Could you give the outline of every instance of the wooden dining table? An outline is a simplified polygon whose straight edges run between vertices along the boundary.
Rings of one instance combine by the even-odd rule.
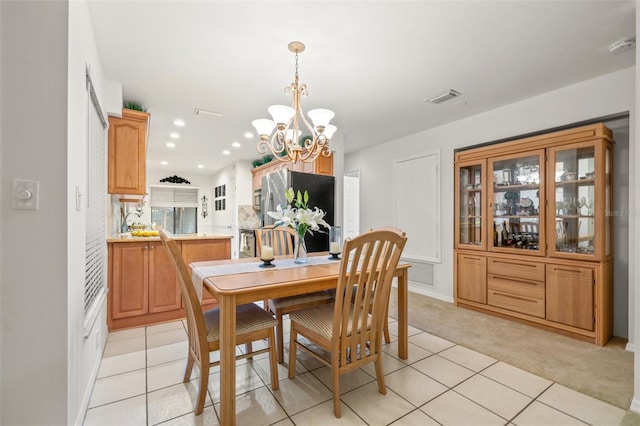
[[[204,288],[218,300],[220,312],[220,416],[220,425],[235,425],[236,417],[236,382],[235,336],[236,322],[236,306],[241,304],[329,289],[336,289],[340,262],[336,261],[314,264],[312,256],[323,256],[328,257],[328,253],[315,253],[309,255],[309,263],[303,267],[284,268],[277,266],[289,258],[285,257],[276,257],[273,268],[259,268],[259,258],[248,258],[229,260],[197,262],[191,263],[194,285],[199,286],[200,280]],[[408,306],[407,293],[409,264],[401,261],[394,274],[397,278],[398,322],[398,356],[402,359],[408,359]]]

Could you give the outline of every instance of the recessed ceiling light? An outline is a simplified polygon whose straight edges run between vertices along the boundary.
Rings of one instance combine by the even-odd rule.
[[[166,146],[170,148],[175,148],[176,146],[176,144],[172,142],[168,142],[167,141]]]
[[[247,131],[246,133],[245,131],[244,137],[248,139],[252,139],[254,136],[253,132]]]
[[[161,161],[161,163],[159,164],[164,165],[168,165],[168,162],[166,161]]]
[[[222,153],[224,155],[230,155],[231,152],[228,150],[223,150]]]
[[[173,132],[168,135],[172,138],[177,139],[181,136],[178,133],[174,132]]]
[[[236,148],[240,148],[241,146],[242,145],[238,142],[236,141],[232,143],[232,147]]]
[[[198,164],[197,167],[201,169],[205,168],[204,167],[204,165],[202,164]]]
[[[181,127],[185,126],[185,122],[184,121],[180,119],[176,119],[175,121],[174,119],[174,125],[179,126],[177,127]]]

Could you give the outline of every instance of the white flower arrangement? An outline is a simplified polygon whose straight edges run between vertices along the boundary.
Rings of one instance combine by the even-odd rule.
[[[286,190],[285,195],[288,202],[287,206],[283,209],[282,205],[277,205],[277,212],[270,211],[266,213],[271,217],[277,220],[275,226],[286,226],[294,229],[299,236],[303,237],[307,232],[320,231],[320,226],[330,228],[330,225],[323,219],[326,214],[323,210],[316,207],[312,209],[308,207],[309,197],[307,190],[302,194],[299,190],[296,195],[291,187]],[[294,200],[295,196],[295,208],[290,205]]]

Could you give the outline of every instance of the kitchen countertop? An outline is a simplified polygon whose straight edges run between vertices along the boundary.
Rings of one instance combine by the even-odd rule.
[[[234,237],[232,235],[213,233],[200,233],[196,234],[177,234],[172,236],[176,240],[196,240],[219,239],[229,239]],[[117,234],[111,237],[107,238],[107,243],[130,243],[135,242],[156,241],[160,241],[159,236],[141,237],[136,237],[132,236],[128,233],[123,234]]]

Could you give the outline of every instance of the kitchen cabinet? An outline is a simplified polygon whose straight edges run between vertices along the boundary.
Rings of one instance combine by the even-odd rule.
[[[109,294],[111,318],[118,319],[148,314],[148,282],[149,274],[148,269],[149,259],[147,242],[124,244],[114,245],[112,256],[112,264],[110,268],[110,280],[111,284]]]
[[[165,311],[180,308],[180,292],[177,284],[175,270],[169,259],[169,254],[164,246],[159,242],[139,242],[141,243],[122,244],[116,245],[113,249],[113,264],[111,270],[113,275],[112,300],[111,312],[114,319],[118,319]]]
[[[114,330],[145,325],[182,318],[185,314],[174,265],[172,263],[167,250],[157,238],[123,239],[116,238],[108,240],[108,282],[109,292],[107,321],[109,330]],[[230,238],[185,238],[176,240],[187,263],[195,261],[226,259],[230,258]],[[210,309],[218,302],[203,290],[203,310]]]
[[[122,109],[122,118],[109,116],[108,147],[108,193],[115,194],[121,194],[144,195],[146,191],[146,149],[148,126],[150,114],[144,112]]]
[[[612,216],[606,214],[612,207],[612,132],[601,123],[482,147],[461,150],[455,153],[455,193],[454,258],[455,302],[459,306],[501,316],[603,345],[608,341],[612,334]]]
[[[293,164],[288,162],[282,162],[277,160],[273,160],[270,162],[252,169],[253,185],[253,191],[255,192],[261,189],[262,181],[262,177],[269,174],[285,168],[289,169],[293,171],[324,175],[333,176],[333,162],[334,156],[333,153],[327,157],[321,155],[312,162],[304,163],[300,161]]]

